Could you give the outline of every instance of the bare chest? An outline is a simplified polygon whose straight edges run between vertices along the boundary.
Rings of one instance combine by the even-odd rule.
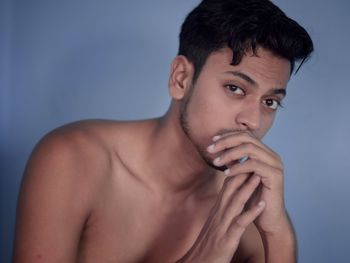
[[[112,189],[104,191],[103,196],[88,220],[82,232],[79,251],[79,262],[174,262],[183,256],[191,247],[198,236],[209,212],[210,206],[208,202],[196,205],[191,209],[179,206],[166,207],[161,206],[150,197],[147,192],[138,186],[129,185],[128,191],[120,189]]]

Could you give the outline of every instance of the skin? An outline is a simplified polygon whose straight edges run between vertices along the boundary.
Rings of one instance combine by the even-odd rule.
[[[260,48],[256,57],[249,51],[238,66],[230,65],[232,54],[231,49],[223,48],[209,56],[197,80],[193,81],[194,66],[183,56],[176,57],[172,63],[169,81],[169,89],[172,101],[168,112],[160,118],[135,122],[93,121],[78,122],[60,128],[45,136],[34,150],[28,162],[22,184],[18,207],[14,255],[14,262],[269,262],[295,262],[295,244],[293,230],[285,209],[283,197],[283,165],[279,156],[260,141],[274,121],[277,102],[283,99],[290,72],[290,62]],[[250,158],[244,163],[237,162],[246,155]]]

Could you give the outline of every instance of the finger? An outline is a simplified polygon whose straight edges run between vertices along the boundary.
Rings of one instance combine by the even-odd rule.
[[[224,182],[219,197],[218,201],[220,204],[220,208],[226,208],[227,204],[228,204],[232,197],[236,192],[250,176],[246,174],[241,173],[243,174],[236,174],[236,176],[235,177],[231,176],[227,177]]]
[[[251,133],[247,132],[242,132],[236,133],[238,132],[234,133],[230,133],[227,135],[216,136],[213,138],[217,137],[217,138],[207,149],[209,153],[216,153],[239,145],[245,143],[251,143],[265,150],[271,154],[271,155],[278,156],[275,152],[252,135]]]
[[[214,220],[214,221],[218,220],[220,225],[221,224],[222,218],[228,203],[231,199],[232,195],[238,190],[247,179],[250,176],[247,174],[241,174],[234,177],[226,177],[222,187],[217,200],[215,204],[212,208],[209,215],[210,221]]]
[[[230,199],[227,203],[222,217],[223,223],[228,228],[231,223],[233,218],[234,218],[241,214],[245,205],[259,184],[260,182],[260,177],[252,175],[237,191],[236,191],[234,195],[232,195]]]
[[[272,188],[276,185],[280,185],[283,184],[283,171],[275,167],[273,167],[259,160],[249,159],[245,162],[236,164],[226,170],[225,169],[225,174],[230,177],[239,175],[243,173],[248,173],[253,174],[260,177],[262,182],[264,186],[268,188]]]
[[[270,165],[271,166],[276,167],[283,170],[283,165],[279,158],[274,155],[262,148],[252,143],[245,143],[229,149],[224,152],[213,161],[214,165],[218,166],[222,166],[224,165],[229,166],[232,161],[236,161],[235,164],[240,160],[245,157],[249,157],[251,159],[257,159]]]
[[[238,131],[226,131],[219,133],[215,136],[212,139],[213,142],[217,141],[225,137],[238,134],[245,133],[249,134],[250,136],[255,137],[254,134],[247,130],[246,131],[240,130]]]
[[[263,212],[266,206],[266,202],[262,201],[255,206],[243,213],[239,216],[232,220],[227,232],[229,236],[237,238],[239,240],[242,235],[247,227],[248,226]]]
[[[248,131],[245,131],[241,132],[235,132],[218,136],[213,137],[217,137],[217,139],[213,140],[213,144],[216,146],[212,148],[212,150],[221,151],[226,149],[227,145],[236,145],[236,146],[245,142],[249,142],[253,143],[262,148],[266,148],[266,150],[273,152],[273,150],[272,150],[249,132]]]

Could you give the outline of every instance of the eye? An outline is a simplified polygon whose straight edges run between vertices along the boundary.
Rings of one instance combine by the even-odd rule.
[[[281,102],[277,100],[273,99],[265,99],[267,100],[263,100],[263,104],[267,106],[268,107],[273,110],[277,110],[277,108],[281,106]]]
[[[241,88],[235,85],[226,85],[225,87],[231,92],[235,94],[242,95],[246,94],[245,93],[245,91]]]

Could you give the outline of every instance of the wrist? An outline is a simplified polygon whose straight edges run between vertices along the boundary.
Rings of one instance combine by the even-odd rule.
[[[284,230],[273,232],[260,232],[262,239],[264,244],[273,244],[274,246],[289,247],[295,247],[296,243],[296,239],[294,231],[292,228],[284,228]]]
[[[296,262],[297,254],[297,245],[295,233],[291,222],[287,216],[286,220],[279,221],[279,224],[268,230],[270,231],[264,231],[259,229],[260,234],[263,242],[265,253],[266,258],[266,262],[272,263],[273,262],[279,262],[292,263]]]
[[[279,219],[274,222],[270,224],[266,224],[263,226],[257,226],[257,227],[259,231],[262,236],[271,237],[277,237],[275,238],[285,235],[293,235],[294,237],[294,229],[291,221],[286,212],[286,214],[280,217],[279,218]]]

